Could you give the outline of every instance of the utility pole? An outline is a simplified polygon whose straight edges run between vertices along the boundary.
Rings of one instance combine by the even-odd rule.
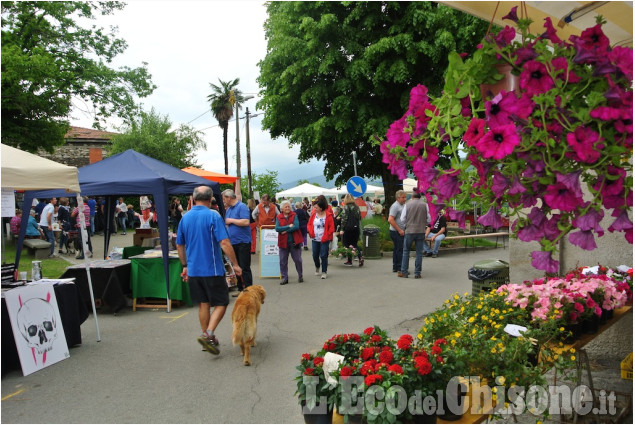
[[[357,176],[356,156],[356,151],[352,151],[353,159],[354,175]]]
[[[236,174],[239,180],[241,177],[241,169],[240,171],[241,165],[240,153],[239,130],[239,108],[238,110],[239,105],[238,98],[235,102],[236,132],[236,159],[237,165]]]
[[[253,198],[252,185],[251,161],[250,145],[249,122],[250,117],[250,113],[248,107],[246,109],[246,146],[247,162],[248,190],[249,198]]]

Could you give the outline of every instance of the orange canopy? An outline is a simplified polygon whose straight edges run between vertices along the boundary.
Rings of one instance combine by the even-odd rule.
[[[220,184],[233,183],[238,179],[238,177],[226,175],[205,170],[193,167],[188,167],[181,170],[204,178],[218,183]]]

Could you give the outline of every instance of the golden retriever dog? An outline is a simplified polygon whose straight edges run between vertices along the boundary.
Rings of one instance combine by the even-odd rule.
[[[253,285],[244,289],[236,299],[231,316],[233,328],[232,339],[233,345],[240,345],[242,353],[244,357],[244,366],[251,366],[250,355],[250,351],[251,347],[256,345],[255,340],[257,328],[257,318],[260,312],[261,304],[264,304],[266,293],[265,289],[259,285]]]

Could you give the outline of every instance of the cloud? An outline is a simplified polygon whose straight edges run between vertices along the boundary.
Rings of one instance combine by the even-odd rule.
[[[197,153],[197,160],[205,169],[223,173],[222,131],[209,110],[207,97],[211,92],[209,83],[217,84],[219,78],[224,81],[240,78],[239,88],[245,93],[256,94],[259,89],[256,79],[259,74],[258,62],[266,56],[266,43],[263,26],[267,16],[263,1],[242,1],[132,1],[122,10],[111,16],[99,17],[95,24],[106,27],[116,25],[119,29],[119,37],[125,39],[128,45],[126,52],[115,59],[113,65],[136,67],[147,61],[153,82],[158,86],[152,95],[141,100],[145,110],[155,109],[158,113],[169,116],[175,128],[184,123],[203,131],[207,149]],[[260,127],[261,119],[256,117],[250,123],[252,170],[273,170],[298,165],[299,147],[289,148],[287,140],[274,140]],[[235,122],[231,121],[228,130],[228,151],[231,174],[236,172],[236,137]],[[241,157],[241,174],[247,175],[247,162],[245,144],[245,120],[240,120]],[[86,127],[92,126],[92,120],[77,111],[71,124]],[[256,99],[247,100],[240,115],[244,116],[244,107],[248,107],[253,115],[262,111],[255,111]],[[111,120],[108,129],[116,129],[121,120]],[[311,161],[322,165],[321,161]]]

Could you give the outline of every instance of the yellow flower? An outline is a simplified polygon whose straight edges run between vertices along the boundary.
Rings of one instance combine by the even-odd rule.
[[[504,318],[504,316],[503,315],[499,315],[498,319],[499,317],[499,320],[503,320]]]
[[[575,361],[576,359],[576,357],[572,355],[571,358],[572,361]]]
[[[429,324],[429,322],[428,318],[425,318],[424,320],[424,324],[427,324],[425,325]]]
[[[470,317],[468,320],[469,323],[473,323],[475,319],[474,317]]]
[[[431,318],[430,321],[430,323],[435,323],[435,319],[433,318]]]
[[[558,354],[554,354],[554,360],[556,360],[560,357],[559,356]]]
[[[476,334],[477,331],[476,328],[473,328],[472,330],[472,334]]]
[[[423,336],[420,332],[417,336],[418,339],[421,340],[423,339]],[[424,330],[425,332],[425,329]]]
[[[469,294],[470,293],[466,292],[465,291],[464,296],[468,296]]]
[[[445,304],[450,304],[450,300],[448,299],[446,299],[445,302]]]
[[[564,327],[560,327],[559,330],[561,332],[565,331],[564,330]]]
[[[504,385],[506,380],[504,376],[499,376],[498,378],[497,376],[496,383],[499,385]]]
[[[461,306],[460,311],[462,314],[464,312],[465,308],[464,306]]]
[[[492,353],[496,353],[496,347],[492,347],[491,352]]]
[[[494,336],[493,335],[490,339],[493,341],[496,341],[498,339]]]
[[[492,396],[492,401],[496,401],[497,400],[497,396],[498,395],[494,394]]]
[[[450,342],[452,346],[455,346],[456,344],[456,340],[452,339]]]
[[[493,387],[492,390],[493,393],[497,393],[497,388],[495,387]]]
[[[572,354],[576,352],[577,351],[573,348],[571,348],[570,351]]]

